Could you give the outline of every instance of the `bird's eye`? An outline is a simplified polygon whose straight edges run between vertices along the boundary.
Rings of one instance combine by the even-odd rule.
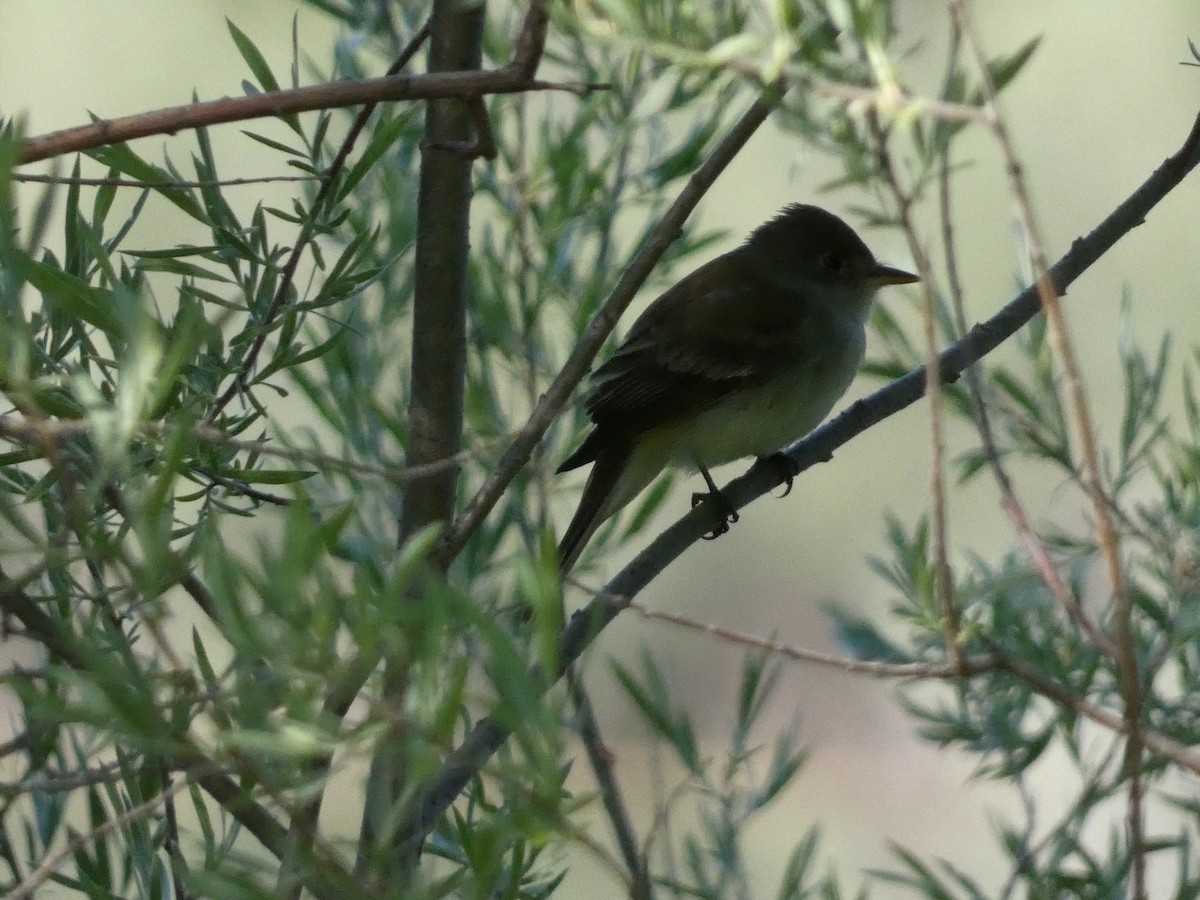
[[[822,267],[828,271],[834,273],[838,273],[842,272],[845,266],[845,260],[841,255],[835,252],[830,252],[822,256],[819,261]]]

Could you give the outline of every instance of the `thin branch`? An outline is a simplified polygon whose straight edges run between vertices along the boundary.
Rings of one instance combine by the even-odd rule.
[[[529,460],[534,448],[568,402],[575,388],[587,374],[596,354],[612,331],[621,315],[650,275],[655,265],[679,234],[688,217],[720,174],[774,109],[778,92],[773,89],[755,101],[691,177],[649,238],[626,268],[611,295],[586,329],[560,372],[543,394],[525,424],[497,463],[492,473],[468,503],[441,542],[439,554],[447,562],[455,557],[492,509],[514,477]]]
[[[358,81],[345,81],[190,104],[96,122],[26,139],[16,164],[20,165],[158,134],[172,135],[180,131],[220,124],[382,102],[439,99],[543,91],[559,91],[580,95],[605,87],[601,85],[553,82],[530,79],[511,66],[495,70],[436,73],[407,76],[396,75]]]
[[[215,446],[222,446],[246,453],[313,465],[325,470],[331,470],[377,478],[396,486],[401,486],[439,473],[487,453],[494,447],[511,439],[511,435],[501,435],[447,457],[419,465],[381,466],[347,460],[330,454],[275,446],[265,440],[244,440],[232,437],[220,429],[202,425],[186,425],[158,421],[138,424],[133,429],[134,434],[159,439],[175,436],[182,431],[190,440]],[[95,434],[97,422],[87,419],[63,420],[0,415],[0,436],[42,454],[42,444],[47,435],[57,438]]]
[[[1114,643],[1089,617],[1063,578],[1045,545],[1035,532],[1030,523],[998,451],[977,368],[969,367],[965,374],[975,412],[976,424],[985,456],[1001,493],[1001,505],[1051,596],[1088,639],[1106,655],[1115,660],[1116,650]],[[957,253],[950,214],[949,158],[943,157],[939,178],[939,190],[943,245],[946,259],[947,281],[958,334],[965,335],[967,330],[962,285],[958,274]]]
[[[125,187],[142,189],[167,187],[184,189],[189,188],[204,188],[255,185],[278,182],[304,182],[319,181],[326,177],[321,175],[295,176],[271,176],[190,181],[184,180],[165,179],[160,181],[94,177],[74,177],[54,175],[41,175],[13,173],[12,180],[25,183],[58,184],[101,187]]]
[[[904,113],[929,116],[943,121],[990,124],[992,112],[988,109],[966,104],[951,102],[932,97],[907,94],[894,85],[874,88],[817,78],[800,77],[797,84],[798,89],[810,88],[815,91],[841,100],[892,116]]]
[[[713,528],[712,511],[701,505],[667,528],[606,585],[603,592],[571,617],[560,637],[560,677],[632,599],[676,557]],[[1089,234],[1076,240],[1069,251],[1049,271],[1055,285],[1061,293],[1143,218],[1200,163],[1200,119],[1198,115],[1184,144]],[[789,454],[800,471],[832,458],[833,451],[877,423],[916,402],[923,395],[925,380],[924,366],[897,379],[850,408],[791,448]],[[509,736],[509,729],[494,716],[480,720],[450,757],[423,796],[411,824],[413,835],[422,840],[473,776]],[[952,381],[967,367],[995,349],[1041,310],[1036,287],[1029,287],[984,324],[977,326],[938,357],[943,379]],[[748,473],[721,489],[737,509],[779,486],[782,480],[778,465],[755,465]]]
[[[926,375],[925,394],[929,399],[930,459],[929,480],[933,513],[934,553],[934,581],[936,601],[939,605],[948,658],[955,663],[963,663],[963,654],[960,642],[961,615],[954,589],[954,580],[949,558],[949,512],[945,481],[946,453],[944,399],[940,389],[942,382],[938,359],[933,270],[926,252],[919,239],[911,209],[912,197],[903,188],[893,165],[887,142],[887,135],[873,110],[866,119],[875,139],[883,180],[890,190],[919,275],[926,357]]]
[[[180,846],[178,821],[174,796],[173,792],[167,794],[164,804],[164,819],[165,831],[163,841],[164,848],[171,863],[171,877],[174,894],[173,900],[190,900],[191,895],[184,885],[184,876],[187,871],[187,863]],[[165,794],[172,789],[170,769],[160,760],[159,772]]]
[[[1127,734],[1128,728],[1121,716],[1089,703],[1040,671],[996,649],[989,654],[964,659],[961,669],[952,664],[886,663],[858,660],[796,647],[710,623],[695,620],[676,614],[651,609],[632,600],[627,607],[647,619],[682,627],[743,647],[776,655],[792,661],[815,664],[832,670],[882,679],[921,679],[949,680],[961,677],[972,677],[991,672],[1006,672],[1024,682],[1036,692],[1116,733]],[[1188,747],[1161,733],[1149,730],[1145,734],[1146,746],[1185,769],[1200,774],[1200,757]]]
[[[9,797],[25,793],[40,793],[49,794],[66,793],[87,786],[110,783],[122,777],[120,766],[115,763],[69,772],[48,772],[42,769],[37,777],[26,777],[19,781],[0,783],[0,794]]]
[[[965,657],[950,664],[918,663],[890,663],[860,660],[803,648],[711,623],[700,621],[678,614],[652,609],[636,601],[630,601],[627,607],[647,620],[658,621],[695,631],[744,648],[760,651],[796,662],[810,663],[837,671],[883,679],[902,679],[919,678],[945,680],[985,673],[1000,668],[992,656]]]
[[[568,690],[579,717],[579,733],[600,790],[600,797],[611,824],[629,875],[631,900],[650,900],[654,897],[647,861],[639,852],[637,839],[623,795],[613,769],[611,756],[604,742],[592,704],[576,670],[572,667],[566,674]]]
[[[1004,654],[997,654],[997,662],[1000,668],[1018,678],[1039,693],[1053,700],[1058,704],[1118,734],[1130,735],[1129,723],[1123,714],[1108,711],[1087,702],[1053,679],[1022,661]],[[1191,772],[1200,775],[1200,757],[1187,746],[1156,731],[1139,726],[1140,737],[1145,748]]]
[[[1129,831],[1131,847],[1133,894],[1136,899],[1146,897],[1141,738],[1142,698],[1132,620],[1132,603],[1125,579],[1118,538],[1105,497],[1099,457],[1085,390],[1061,306],[1058,290],[1051,277],[1032,203],[1006,122],[997,112],[990,125],[1001,149],[1028,243],[1041,302],[1046,314],[1052,343],[1062,366],[1083,461],[1083,478],[1096,520],[1100,553],[1106,565],[1114,601],[1118,678],[1125,707],[1128,737],[1124,768],[1129,780]],[[975,56],[987,106],[996,112],[996,89],[981,40],[963,0],[948,0],[952,16]]]

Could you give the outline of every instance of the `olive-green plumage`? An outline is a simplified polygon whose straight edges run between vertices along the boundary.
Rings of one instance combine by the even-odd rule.
[[[747,456],[766,456],[803,437],[821,422],[852,381],[865,350],[865,324],[873,295],[880,286],[916,281],[909,273],[879,264],[857,234],[843,220],[817,207],[794,204],[754,231],[742,245],[700,267],[654,301],[640,316],[615,354],[593,373],[585,407],[595,427],[558,469],[559,473],[593,463],[581,500],[559,546],[560,569],[568,572],[597,526],[636,496],[668,465],[690,465],[703,470]]]

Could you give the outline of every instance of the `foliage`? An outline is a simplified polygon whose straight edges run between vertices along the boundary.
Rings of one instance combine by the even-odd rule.
[[[802,774],[805,753],[794,729],[766,733],[781,664],[756,647],[746,653],[728,736],[720,753],[702,750],[693,719],[651,653],[610,673],[678,778],[630,860],[588,829],[619,788],[577,789],[579,718],[556,689],[563,589],[552,563],[553,468],[584,426],[579,411],[566,411],[445,574],[438,569],[436,523],[396,547],[396,516],[414,474],[401,463],[413,441],[408,417],[418,189],[424,123],[419,103],[390,103],[374,113],[344,168],[329,172],[355,113],[336,110],[278,117],[243,134],[276,153],[281,169],[314,177],[288,206],[239,205],[220,180],[236,163],[218,157],[204,127],[180,137],[160,163],[128,145],[98,147],[73,163],[69,185],[17,197],[12,180],[23,135],[9,122],[0,144],[0,386],[8,407],[0,421],[0,515],[5,523],[1,602],[12,635],[41,646],[37,661],[3,677],[20,710],[18,736],[0,749],[13,778],[0,792],[0,884],[13,891],[46,875],[64,895],[93,896],[551,897],[568,881],[571,848],[595,855],[634,896],[747,897],[764,888],[750,877],[746,831]],[[806,0],[772,3],[587,0],[554,6],[540,77],[593,89],[488,97],[498,157],[475,166],[470,292],[459,506],[476,493],[673,199],[744,107],[781,79],[806,87],[783,94],[776,120],[843,164],[834,187],[877,188],[887,177],[884,148],[905,157],[909,201],[929,194],[965,122],[852,105],[838,89],[901,90],[887,1]],[[1145,758],[1144,784],[1180,812],[1180,831],[1135,845],[1111,813],[1134,777],[1121,756],[1125,738],[1084,714],[1123,705],[1119,668],[1062,610],[1025,554],[960,567],[961,651],[990,664],[902,697],[927,740],[972,754],[981,774],[1023,789],[1025,774],[1051,751],[1069,754],[1083,787],[1052,828],[1034,816],[996,828],[1013,875],[1000,890],[897,846],[897,866],[872,882],[930,897],[1119,895],[1138,852],[1174,859],[1180,897],[1200,895],[1191,852],[1198,805],[1170,787],[1187,767],[1152,745]],[[1195,745],[1197,533],[1200,528],[1200,402],[1186,373],[1184,428],[1166,418],[1162,394],[1174,374],[1168,342],[1146,355],[1126,330],[1119,349],[1126,393],[1120,435],[1105,460],[1104,488],[1117,518],[1133,601],[1144,722],[1172,745]],[[981,377],[1001,460],[1032,459],[1076,490],[1085,479],[1044,324],[1023,333],[1015,359]],[[938,667],[948,660],[929,527],[890,522],[892,558],[874,564],[897,599],[886,627],[839,613],[843,642],[861,659]],[[383,70],[427,14],[423,4],[309,0],[345,30],[325,62],[295,34],[290,77],[280,77],[250,35],[229,24],[251,92],[338,78],[364,78]],[[363,764],[386,743],[406,774],[380,834],[361,843],[320,816],[330,798],[360,800]],[[1093,525],[1072,514],[1041,531],[1076,600],[1106,628],[1112,615],[1092,574],[1101,551]],[[815,822],[798,831],[776,897],[855,897],[821,855]],[[419,864],[400,852],[425,794],[454,766],[468,767],[465,791],[430,827]],[[670,486],[666,481],[596,535],[582,569],[646,530]],[[512,59],[524,10],[488,11],[483,65],[498,68]],[[888,352],[870,370],[890,377],[925,361],[897,318],[876,321]],[[952,41],[939,101],[973,109],[987,99]],[[723,237],[687,225],[657,268],[652,290]],[[513,734],[495,756],[470,769],[461,745],[481,717]],[[188,224],[192,238],[171,247],[143,223],[151,210]],[[999,88],[1014,79],[1037,45],[1035,40],[988,65]],[[956,460],[962,481],[985,477],[996,459],[981,447]],[[943,399],[963,421],[978,422],[969,390],[952,386]],[[383,662],[403,662],[404,685],[383,684]],[[861,210],[874,223],[895,224],[893,206]],[[938,309],[943,337],[956,336],[950,309]],[[111,181],[93,189],[76,180],[97,171]],[[286,427],[298,408],[309,426]]]

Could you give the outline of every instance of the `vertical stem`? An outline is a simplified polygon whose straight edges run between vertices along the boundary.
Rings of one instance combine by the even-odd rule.
[[[470,209],[472,196],[471,111],[466,101],[452,97],[427,103],[419,187],[411,350],[408,464],[418,465],[454,456],[461,446],[466,338],[466,302]],[[394,852],[398,837],[384,826],[402,820],[395,807],[408,793],[405,765],[408,736],[399,720],[380,744],[372,763],[360,836],[358,868],[382,876],[380,884],[408,882],[419,848],[404,853]],[[479,69],[485,3],[460,0],[435,0],[430,21],[429,72]],[[398,538],[401,545],[425,526],[452,520],[459,468],[448,467],[409,484],[398,521]],[[386,659],[383,682],[384,703],[401,709],[409,680],[410,659]]]
[[[934,541],[934,591],[940,614],[948,659],[952,666],[961,669],[965,663],[960,639],[961,613],[954,591],[954,580],[949,558],[949,517],[945,478],[945,460],[946,450],[941,368],[937,345],[933,274],[928,256],[920,243],[911,212],[912,195],[905,191],[893,166],[885,132],[875,112],[870,111],[867,121],[878,147],[878,157],[882,175],[897,205],[897,217],[906,235],[921,283],[923,326],[926,349],[925,394],[929,401],[930,417],[930,485]]]
[[[428,103],[418,199],[408,443],[405,462],[417,465],[454,456],[461,444],[466,332],[466,294],[472,157],[457,148],[468,146],[472,136],[468,103],[455,98]],[[479,68],[484,5],[451,0],[436,0],[431,20],[429,68],[431,72]],[[452,517],[458,473],[455,467],[412,482],[405,494],[398,535],[401,543],[429,524],[448,521]]]

